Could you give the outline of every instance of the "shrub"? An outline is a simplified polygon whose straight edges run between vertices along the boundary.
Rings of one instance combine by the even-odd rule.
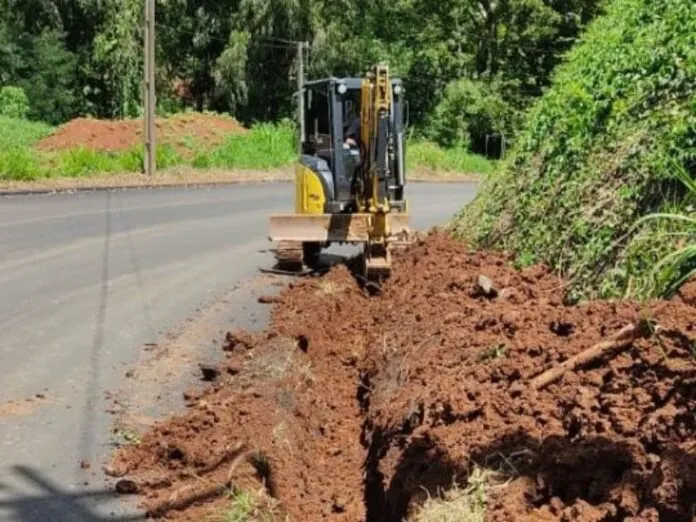
[[[506,99],[503,90],[503,82],[496,80],[490,81],[462,79],[448,85],[442,100],[436,107],[426,127],[426,133],[439,144],[446,147],[471,148],[477,153],[499,155],[487,146],[486,138],[492,136],[511,136],[520,114]]]
[[[5,117],[21,119],[25,118],[30,110],[29,101],[23,89],[19,87],[9,86],[0,87],[0,115]]]

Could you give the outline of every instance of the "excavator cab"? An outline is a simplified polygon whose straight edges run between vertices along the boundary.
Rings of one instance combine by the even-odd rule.
[[[298,167],[306,166],[315,171],[316,159],[324,160],[329,171],[320,169],[329,189],[326,194],[325,209],[328,213],[343,212],[355,200],[353,187],[358,168],[362,159],[362,155],[360,139],[356,140],[359,147],[345,145],[348,132],[356,119],[360,122],[361,110],[362,78],[328,78],[305,83],[304,97],[304,133],[299,137],[303,148]],[[391,79],[393,96],[391,120],[391,135],[393,139],[389,173],[387,185],[392,203],[397,206],[403,205],[405,179],[404,175],[405,135],[403,88],[401,80]]]
[[[300,127],[300,152],[295,171],[295,213],[272,216],[269,238],[277,243],[276,254],[279,264],[286,266],[305,264],[311,267],[317,264],[321,250],[333,243],[364,243],[365,275],[384,277],[390,271],[389,242],[408,233],[407,202],[404,197],[405,177],[405,152],[404,89],[401,80],[389,78],[387,66],[377,66],[366,77],[326,78],[305,83],[303,91],[304,110]]]

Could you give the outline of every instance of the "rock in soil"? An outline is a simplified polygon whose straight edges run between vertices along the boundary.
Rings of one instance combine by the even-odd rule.
[[[498,296],[498,291],[494,285],[493,281],[488,277],[483,275],[479,275],[477,282],[477,292],[489,298],[494,298]]]
[[[138,487],[135,481],[126,479],[121,479],[116,483],[115,488],[116,492],[120,494],[134,494],[138,492]]]
[[[665,303],[593,302],[564,306],[563,283],[543,266],[516,271],[505,257],[474,251],[436,232],[395,257],[392,276],[375,296],[360,286],[345,267],[338,266],[323,277],[297,281],[278,296],[267,335],[229,334],[226,346],[230,371],[221,373],[218,383],[182,414],[157,424],[137,445],[124,447],[114,456],[113,471],[125,470],[140,483],[145,505],[158,506],[175,492],[198,483],[228,484],[255,492],[264,487],[292,520],[366,521],[379,522],[402,520],[427,499],[466,479],[474,464],[496,470],[501,485],[488,491],[487,519],[498,521],[635,521],[692,522],[696,491],[696,313],[683,295]],[[530,380],[645,316],[660,324],[659,333],[566,374],[539,392],[530,389]],[[168,519],[194,521],[219,513],[230,502],[222,495],[166,514]],[[472,295],[471,286],[481,274],[511,290],[495,299]],[[250,449],[249,457],[230,466],[223,456],[239,443]],[[155,488],[139,477],[166,477]],[[305,336],[309,350],[300,350],[298,336]],[[330,285],[341,292],[320,291]]]

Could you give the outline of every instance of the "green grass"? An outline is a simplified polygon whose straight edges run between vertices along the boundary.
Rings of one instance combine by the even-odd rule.
[[[426,141],[414,141],[408,143],[406,163],[410,172],[426,170],[439,173],[454,173],[483,175],[492,172],[495,167],[495,163],[481,156],[470,153],[467,149],[457,148],[445,149],[432,142]]]
[[[255,170],[278,168],[290,165],[296,158],[296,148],[294,134],[294,128],[290,123],[284,122],[276,125],[265,123],[255,125],[246,134],[229,136],[222,144],[211,151],[202,152],[193,158],[192,167],[199,168],[244,169]]]
[[[51,134],[55,129],[48,124],[0,116],[0,153],[18,149],[26,149],[41,139]]]
[[[264,493],[254,493],[240,490],[231,492],[229,506],[224,512],[222,518],[223,522],[285,522],[288,518],[278,514],[276,502],[271,499]]]
[[[80,148],[56,152],[40,151],[34,147],[41,139],[51,134],[55,129],[49,125],[18,119],[2,117],[0,121],[0,180],[32,180],[61,177],[87,177],[141,171],[143,162],[143,152],[141,147],[113,153]],[[246,133],[228,136],[222,143],[209,149],[199,143],[191,136],[180,136],[177,143],[182,153],[169,143],[159,144],[157,151],[157,164],[159,169],[177,166],[190,166],[197,169],[253,170],[287,169],[296,159],[295,131],[292,122],[284,121],[277,124],[262,123],[255,125]],[[479,156],[473,155],[463,149],[443,149],[433,143],[422,141],[410,142],[407,148],[407,167],[410,172],[484,174],[493,170],[493,163]]]
[[[31,150],[31,146],[54,131],[52,126],[45,124],[0,116],[0,179],[34,179],[40,168],[40,161],[36,153]]]

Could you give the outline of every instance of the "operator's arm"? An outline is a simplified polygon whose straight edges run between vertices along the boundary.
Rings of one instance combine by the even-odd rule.
[[[345,145],[352,147],[357,147],[357,140],[359,135],[360,129],[360,118],[354,118],[351,123],[346,133]]]

